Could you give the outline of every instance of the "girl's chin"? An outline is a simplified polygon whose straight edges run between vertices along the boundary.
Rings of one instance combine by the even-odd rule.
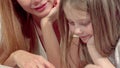
[[[87,44],[85,43],[87,43],[89,39],[81,39],[83,43]]]
[[[81,37],[82,42],[86,44],[87,42],[88,44],[89,39],[93,36],[88,36],[90,37],[82,38]]]
[[[86,44],[87,42],[88,41],[83,41],[82,39],[82,42]]]

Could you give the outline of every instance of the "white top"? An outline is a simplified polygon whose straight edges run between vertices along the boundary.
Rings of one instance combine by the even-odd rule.
[[[115,65],[116,68],[120,68],[120,39],[119,39],[115,49],[114,53],[112,53],[109,58],[109,59],[113,65]]]
[[[0,65],[0,68],[14,68],[12,67],[7,66],[3,65]]]
[[[116,47],[115,52],[115,59],[117,68],[120,68],[120,38],[119,40]]]
[[[44,48],[43,47],[38,35],[37,31],[36,33],[38,41],[38,45],[36,46],[37,48],[38,53],[36,53],[42,56],[46,59],[47,59],[47,56]],[[35,48],[35,50],[36,50],[36,49]]]

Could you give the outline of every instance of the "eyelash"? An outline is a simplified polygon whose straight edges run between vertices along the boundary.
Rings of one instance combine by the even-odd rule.
[[[81,25],[85,26],[89,25],[91,22],[92,21],[89,21],[84,23]]]
[[[80,24],[79,25],[87,26],[88,25],[92,22],[90,21]],[[69,22],[68,20],[68,24],[70,25],[74,25],[73,26],[75,25],[74,22]]]
[[[73,25],[75,25],[74,22],[69,22],[68,20],[68,24]]]

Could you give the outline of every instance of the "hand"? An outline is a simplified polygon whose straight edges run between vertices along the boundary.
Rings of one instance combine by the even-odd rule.
[[[41,19],[41,22],[50,21],[52,24],[57,18],[58,12],[57,14],[59,6],[59,1],[61,0],[56,0],[56,4],[55,5],[51,10],[48,15]]]
[[[94,64],[88,64],[83,68],[102,68]]]
[[[55,67],[41,56],[40,56],[33,54],[30,53],[25,51],[20,50],[15,52],[11,55],[13,57],[14,61],[15,63],[16,61],[16,65],[17,64],[19,68],[55,68]]]
[[[94,36],[93,36],[88,40],[87,45],[87,46],[91,46],[95,45],[94,38]]]
[[[94,63],[94,65],[87,65],[86,68],[115,68],[113,64],[109,61],[108,57],[103,57],[98,51],[95,46],[94,39],[94,37],[91,37],[88,42],[87,45],[88,51]],[[97,46],[97,45],[96,44],[96,46]]]

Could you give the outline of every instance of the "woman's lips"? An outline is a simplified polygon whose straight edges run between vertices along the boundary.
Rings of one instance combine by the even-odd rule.
[[[35,10],[40,12],[44,10],[46,8],[47,2],[46,3],[38,7],[34,8]]]

